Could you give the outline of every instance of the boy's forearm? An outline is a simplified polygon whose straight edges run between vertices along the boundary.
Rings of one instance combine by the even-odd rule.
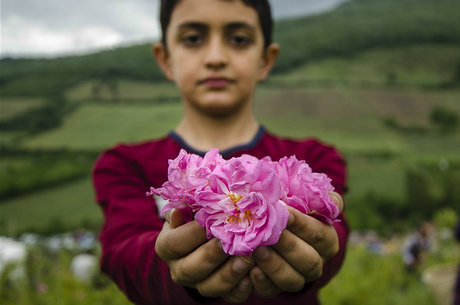
[[[174,284],[171,279],[168,266],[158,256],[155,251],[155,243],[163,223],[159,217],[152,218],[144,214],[146,220],[142,220],[137,216],[130,213],[124,208],[136,204],[136,200],[131,199],[126,201],[111,202],[110,207],[105,209],[105,224],[100,236],[102,247],[101,270],[111,277],[132,302],[140,304],[171,303],[182,300],[186,303],[190,303],[190,297],[184,289]]]
[[[110,276],[131,301],[137,304],[148,304],[151,300],[145,289],[142,288],[146,286],[145,270],[149,268],[145,261],[150,261],[152,265],[157,265],[161,263],[156,261],[155,253],[145,245],[139,244],[137,240],[139,237],[132,236],[110,245],[106,245],[102,241],[103,253],[101,259],[101,270]],[[155,240],[155,232],[149,233],[141,234],[141,238],[150,239]],[[162,272],[158,272],[158,277],[162,277]]]

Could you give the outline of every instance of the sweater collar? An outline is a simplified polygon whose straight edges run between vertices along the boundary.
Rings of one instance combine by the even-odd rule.
[[[260,126],[256,134],[250,142],[240,145],[239,145],[223,150],[219,152],[224,158],[239,151],[245,150],[249,150],[257,145],[262,138],[266,132],[264,127]],[[185,142],[183,138],[178,135],[174,130],[169,131],[169,136],[179,144],[183,148],[190,153],[196,154],[202,156],[206,155],[206,152],[198,150],[192,147],[187,143]]]

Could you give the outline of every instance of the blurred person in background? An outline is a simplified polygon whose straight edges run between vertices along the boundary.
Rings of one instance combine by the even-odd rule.
[[[431,245],[430,237],[431,227],[430,223],[423,223],[416,232],[409,236],[403,246],[402,253],[406,271],[409,273],[415,273],[420,265],[424,261],[425,253],[430,249]]]

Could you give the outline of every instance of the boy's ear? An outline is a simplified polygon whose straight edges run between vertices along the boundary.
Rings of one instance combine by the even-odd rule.
[[[264,55],[262,59],[259,74],[259,81],[261,81],[265,79],[269,74],[275,63],[279,55],[280,51],[280,47],[277,43],[273,43],[268,46],[264,52]]]
[[[163,72],[164,74],[169,80],[174,81],[174,79],[172,69],[170,64],[169,55],[167,50],[164,44],[160,42],[158,42],[153,45],[153,54],[160,68]]]

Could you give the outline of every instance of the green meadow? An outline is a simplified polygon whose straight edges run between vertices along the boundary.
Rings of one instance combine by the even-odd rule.
[[[148,105],[104,105],[90,104],[82,106],[68,117],[60,128],[32,137],[22,145],[31,149],[39,148],[43,149],[56,148],[99,150],[112,146],[118,142],[133,142],[158,137],[163,135],[179,122],[181,114],[181,107],[179,103],[154,106]]]
[[[460,104],[453,102],[460,99],[460,90],[437,90],[423,91],[411,89],[359,89],[347,87],[321,88],[272,88],[267,85],[260,88],[257,93],[255,111],[260,122],[273,133],[293,138],[315,137],[338,148],[348,161],[349,178],[347,200],[351,219],[355,219],[357,227],[365,229],[363,222],[366,218],[357,206],[367,194],[374,193],[402,202],[406,201],[407,189],[405,182],[407,169],[420,164],[436,165],[444,158],[453,166],[459,166],[460,134],[457,129],[444,134],[431,126],[429,120],[430,109],[442,105],[460,114]],[[15,149],[21,152],[68,150],[73,151],[90,151],[96,153],[122,142],[138,142],[163,136],[179,122],[182,110],[180,102],[155,103],[141,100],[137,102],[80,102],[79,107],[67,116],[61,126],[35,135],[20,136]],[[0,223],[6,223],[10,233],[19,233],[28,228],[44,228],[64,210],[52,208],[63,204],[70,209],[81,207],[81,213],[72,214],[72,228],[78,216],[82,222],[100,212],[92,200],[90,187],[83,193],[80,181],[70,180],[60,187],[37,189],[25,195],[17,194],[13,198],[4,200],[0,206]],[[27,172],[28,168],[39,168],[32,157],[15,157],[11,156],[0,162],[7,175],[16,172]],[[384,120],[391,117],[405,126],[417,126],[425,131],[404,131],[387,127]],[[39,220],[22,213],[26,206],[44,210]],[[49,172],[60,165],[56,159],[49,167],[41,169]],[[69,200],[60,200],[60,193],[67,193]],[[92,211],[87,216],[83,211]],[[374,225],[371,229],[381,229]]]
[[[2,219],[2,225],[5,226],[3,234],[13,235],[18,232],[33,232],[38,229],[44,232],[57,233],[52,230],[60,230],[78,229],[84,226],[96,225],[101,223],[102,219],[102,214],[92,202],[94,201],[90,178],[86,178],[58,187],[54,187],[41,191],[34,192],[17,198],[11,199],[2,204],[1,214],[8,217]]]
[[[460,212],[460,107],[460,3],[450,0],[352,0],[327,13],[277,22],[275,36],[281,45],[282,55],[272,75],[256,90],[254,110],[257,118],[271,133],[297,139],[314,137],[337,148],[347,160],[349,190],[345,196],[347,217],[354,232],[375,232],[387,241],[402,239],[422,222],[433,221],[441,228],[452,227]],[[0,61],[0,234],[16,238],[27,231],[47,235],[82,229],[98,232],[103,223],[102,212],[95,202],[90,177],[91,169],[98,155],[115,144],[145,141],[161,137],[176,126],[182,115],[181,97],[174,85],[164,80],[154,62],[149,43],[99,52],[93,54],[50,59],[22,59],[4,58]],[[429,305],[437,303],[436,294],[417,278],[405,276],[398,247],[383,255],[370,253],[363,244],[351,244],[343,270],[321,294],[325,304],[414,304]],[[64,270],[72,253],[59,253],[58,263],[42,278],[52,289],[45,295],[21,285],[7,289],[1,278],[0,298],[8,304],[30,304],[32,300],[41,300],[36,304],[123,304],[127,299],[102,275],[103,286],[85,286],[74,281]],[[451,238],[430,254],[423,268],[458,262],[458,247]],[[37,264],[50,265],[53,260],[39,253]]]

